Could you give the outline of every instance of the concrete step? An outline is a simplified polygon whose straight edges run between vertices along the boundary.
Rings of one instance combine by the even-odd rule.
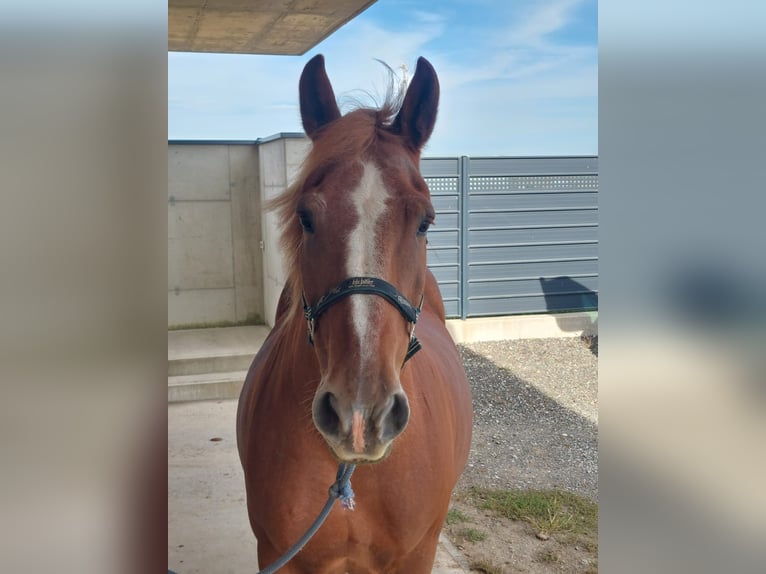
[[[221,354],[209,356],[169,359],[168,364],[168,376],[202,375],[213,373],[220,373],[236,371],[247,370],[252,362],[256,353],[246,353],[244,354]]]
[[[244,326],[238,327],[181,330],[168,332],[168,376],[199,375],[247,370],[256,354],[269,332],[269,328],[265,326]]]
[[[230,399],[238,399],[248,370],[237,370],[239,371],[184,375],[168,376],[168,403],[177,402]]]

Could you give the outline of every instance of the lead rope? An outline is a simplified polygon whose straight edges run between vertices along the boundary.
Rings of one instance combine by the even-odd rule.
[[[350,478],[355,469],[355,464],[340,463],[335,482],[330,486],[328,499],[318,517],[303,536],[284,554],[276,561],[262,570],[257,574],[272,574],[280,569],[298,553],[313,536],[322,525],[329,514],[336,500],[340,498],[342,506],[349,510],[354,510],[354,494],[350,484]]]

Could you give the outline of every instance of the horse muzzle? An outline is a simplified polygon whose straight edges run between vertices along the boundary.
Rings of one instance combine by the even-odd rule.
[[[392,393],[376,404],[361,404],[343,400],[339,395],[327,390],[320,390],[314,398],[312,409],[314,423],[334,454],[340,461],[354,464],[379,462],[389,454],[392,446],[393,440],[403,432],[408,422],[410,414],[409,404],[406,395],[400,390]]]

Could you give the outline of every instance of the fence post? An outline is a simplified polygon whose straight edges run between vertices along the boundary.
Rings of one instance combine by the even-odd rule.
[[[467,319],[468,309],[468,240],[469,210],[469,184],[470,158],[467,156],[460,156],[459,169],[458,188],[460,200],[460,232],[459,247],[460,269],[460,315],[463,320]]]

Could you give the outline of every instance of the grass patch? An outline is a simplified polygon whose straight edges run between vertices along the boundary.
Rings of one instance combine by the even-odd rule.
[[[456,532],[456,534],[461,540],[475,543],[476,542],[481,542],[487,538],[487,534],[483,531],[472,528],[464,528]]]
[[[581,539],[577,541],[586,551],[594,554],[598,554],[598,544],[597,540],[593,539]]]
[[[446,525],[453,525],[458,523],[465,522],[469,521],[469,517],[456,508],[451,508],[448,512],[445,521]]]
[[[475,488],[471,490],[471,497],[479,508],[489,510],[497,515],[514,520],[527,522],[539,531],[550,533],[562,532],[583,535],[597,535],[598,523],[598,505],[586,497],[559,490],[494,490]]]
[[[537,555],[536,560],[539,562],[550,564],[558,563],[560,560],[559,556],[552,550],[547,549],[542,551]]]
[[[472,571],[477,571],[483,574],[503,574],[504,572],[502,568],[488,561],[484,560],[478,560],[470,563],[469,566]]]

